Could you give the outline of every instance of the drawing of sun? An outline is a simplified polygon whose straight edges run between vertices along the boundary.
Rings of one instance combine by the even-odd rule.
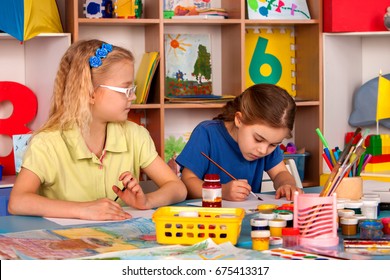
[[[175,55],[177,58],[177,51],[175,50],[179,49],[183,51],[184,52],[186,52],[186,47],[185,49],[186,45],[188,47],[193,45],[185,43],[185,39],[179,40],[181,34],[177,34],[175,38],[172,37],[171,34],[168,34],[169,40],[170,38],[170,42],[169,46],[170,46],[168,53],[170,53],[173,48],[173,50]]]

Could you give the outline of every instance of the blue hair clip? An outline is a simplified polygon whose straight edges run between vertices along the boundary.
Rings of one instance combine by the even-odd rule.
[[[103,43],[101,47],[96,50],[95,55],[90,57],[89,61],[90,67],[95,68],[96,68],[102,65],[102,58],[104,58],[111,52],[113,48],[111,44]]]

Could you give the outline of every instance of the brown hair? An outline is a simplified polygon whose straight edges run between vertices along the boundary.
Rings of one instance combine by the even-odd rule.
[[[47,130],[66,130],[71,128],[75,125],[79,126],[82,132],[88,131],[89,124],[92,118],[89,100],[95,89],[106,75],[110,73],[112,65],[125,60],[134,62],[134,55],[129,51],[120,47],[113,46],[112,52],[109,52],[105,58],[102,58],[102,65],[96,68],[91,68],[89,62],[90,57],[95,55],[96,50],[101,47],[104,42],[99,40],[90,40],[86,41],[82,40],[71,45],[61,59],[55,81],[51,106],[48,121],[36,132]]]
[[[228,122],[234,121],[236,112],[241,112],[242,116],[241,122],[247,125],[262,124],[277,128],[288,128],[290,131],[290,135],[293,129],[296,110],[296,105],[294,99],[289,95],[287,91],[277,85],[269,84],[257,84],[248,88],[240,95],[236,97],[233,101],[229,101],[223,108],[223,112],[213,119],[219,119]]]

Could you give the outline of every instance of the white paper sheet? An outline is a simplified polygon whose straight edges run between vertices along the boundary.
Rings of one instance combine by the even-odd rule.
[[[101,223],[114,222],[118,222],[116,221],[102,221],[86,220],[78,219],[58,218],[46,218],[46,219],[63,226],[73,225],[86,224],[90,224],[97,223],[95,224]],[[151,219],[152,216],[155,210],[141,210],[135,209],[131,207],[123,207],[124,211],[132,215],[133,218],[142,217],[142,218]]]

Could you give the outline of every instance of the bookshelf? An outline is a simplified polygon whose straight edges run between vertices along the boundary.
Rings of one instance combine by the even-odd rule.
[[[152,82],[151,90],[147,104],[133,104],[133,113],[141,110],[145,112],[146,120],[146,126],[155,142],[160,155],[164,156],[164,141],[166,133],[179,116],[184,123],[189,122],[188,130],[192,130],[194,125],[203,119],[216,115],[224,104],[218,103],[210,103],[200,104],[196,103],[180,104],[166,103],[164,99],[164,82],[165,78],[164,65],[164,33],[185,32],[191,33],[204,32],[210,32],[212,39],[211,45],[217,49],[212,51],[213,79],[213,94],[238,96],[245,88],[245,36],[246,28],[260,26],[281,27],[286,26],[295,28],[296,62],[296,98],[298,108],[294,133],[294,141],[298,147],[304,147],[311,155],[306,163],[304,186],[315,186],[319,184],[320,174],[322,170],[321,145],[315,131],[317,127],[322,128],[322,0],[307,0],[312,20],[247,20],[247,5],[245,0],[221,0],[212,2],[214,7],[224,7],[230,15],[228,19],[189,20],[181,19],[163,19],[163,0],[143,0],[143,19],[86,19],[83,14],[83,0],[68,0],[66,4],[66,30],[71,33],[73,42],[82,39],[98,38],[128,48],[134,52],[136,59],[136,70],[144,52],[159,51],[161,55],[160,63]],[[193,116],[199,117],[195,123]]]
[[[356,128],[349,125],[348,120],[353,108],[353,103],[354,93],[365,83],[374,78],[378,77],[380,69],[384,75],[390,73],[390,67],[387,62],[390,58],[388,47],[390,43],[390,33],[386,31],[378,31],[374,32],[359,32],[323,33],[324,71],[324,94],[326,97],[324,101],[324,111],[333,113],[324,114],[324,133],[330,146],[344,147],[344,136],[346,132],[354,131]],[[364,173],[365,179],[370,179],[389,180],[385,171],[378,173]],[[379,131],[380,134],[390,134],[390,129],[380,126]],[[370,128],[370,134],[376,134],[376,125],[372,125],[364,128]],[[325,165],[323,169],[323,173],[330,173],[330,171]]]

